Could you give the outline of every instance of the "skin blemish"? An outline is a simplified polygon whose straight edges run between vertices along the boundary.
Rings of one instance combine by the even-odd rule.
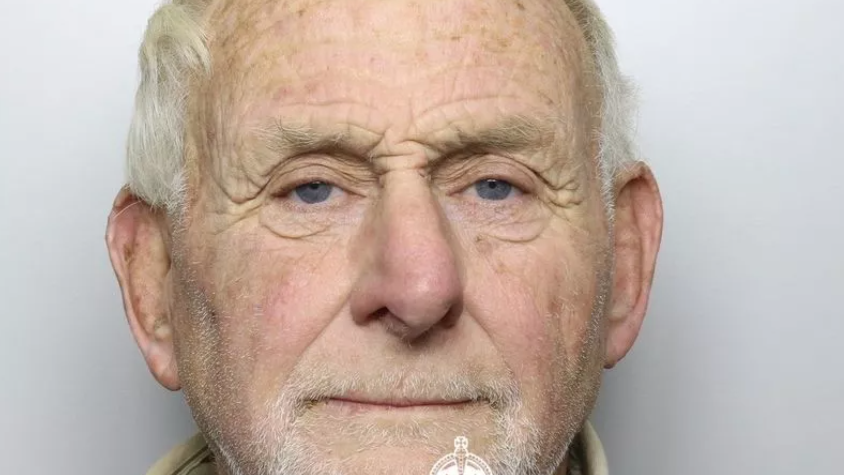
[[[493,247],[489,240],[489,238],[479,233],[474,240],[475,246],[479,253],[485,255],[489,255],[491,252]]]
[[[131,247],[127,246],[123,248],[123,258],[127,265],[131,265],[134,255],[132,251]]]
[[[264,310],[263,305],[259,304],[255,304],[253,308],[253,315],[256,319],[260,319],[264,317]]]

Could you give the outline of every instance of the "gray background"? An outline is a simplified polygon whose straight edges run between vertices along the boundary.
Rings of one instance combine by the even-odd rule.
[[[650,313],[636,348],[618,368],[609,372],[594,420],[607,447],[613,475],[842,474],[844,431],[844,372],[841,368],[844,283],[844,155],[839,149],[844,131],[844,3],[836,0],[636,0],[602,0],[602,5],[618,35],[622,64],[641,86],[640,147],[655,167],[666,200],[666,228]],[[181,397],[159,388],[150,376],[130,336],[104,246],[103,231],[112,197],[121,184],[123,147],[136,81],[136,50],[154,0],[39,2],[3,0],[0,28],[0,218],[0,474],[141,474],[165,450],[194,431]]]

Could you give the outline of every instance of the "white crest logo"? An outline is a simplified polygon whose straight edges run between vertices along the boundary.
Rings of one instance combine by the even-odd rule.
[[[453,453],[445,456],[436,462],[430,472],[430,475],[493,475],[491,470],[485,461],[476,455],[468,452],[468,439],[463,436],[457,436],[454,441],[454,445],[455,449]]]

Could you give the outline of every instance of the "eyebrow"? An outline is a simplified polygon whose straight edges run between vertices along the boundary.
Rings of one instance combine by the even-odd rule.
[[[320,150],[355,148],[360,147],[350,147],[350,133],[343,131],[327,131],[318,129],[305,124],[276,120],[268,126],[262,127],[257,130],[258,137],[271,152],[284,156],[305,153]]]
[[[499,151],[508,151],[512,152],[524,150],[533,150],[551,145],[556,135],[552,119],[535,119],[524,116],[511,116],[501,122],[490,127],[480,129],[476,131],[467,131],[459,127],[456,128],[456,140],[446,142],[447,149],[489,149]]]
[[[468,151],[511,152],[534,150],[552,145],[556,138],[554,118],[539,119],[516,114],[490,126],[473,130],[457,125],[453,125],[434,132],[431,138],[421,138],[416,140],[438,151],[443,158]],[[335,130],[312,127],[306,124],[277,120],[268,125],[257,130],[260,140],[269,152],[277,156],[285,157],[316,152],[341,152],[353,156],[368,157],[371,149],[377,145],[381,136],[374,133],[353,133],[350,127]]]

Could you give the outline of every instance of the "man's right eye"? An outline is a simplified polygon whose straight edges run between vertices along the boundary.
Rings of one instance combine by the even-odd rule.
[[[306,204],[317,204],[327,201],[336,190],[336,186],[320,181],[314,181],[296,187],[291,195],[296,199]]]

